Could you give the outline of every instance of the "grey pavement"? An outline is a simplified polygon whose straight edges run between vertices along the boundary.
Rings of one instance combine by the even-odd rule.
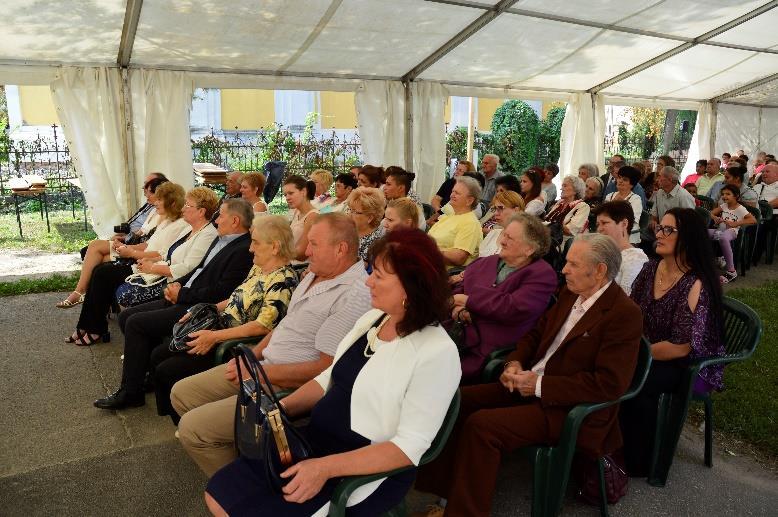
[[[46,277],[56,273],[63,274],[80,270],[81,266],[80,253],[47,253],[36,250],[0,250],[0,282],[11,282],[22,279],[33,279]]]
[[[4,435],[0,447],[0,516],[99,515],[124,516],[145,515],[174,516],[198,516],[207,514],[202,498],[206,479],[178,445],[170,419],[157,417],[152,394],[147,396],[147,406],[120,412],[98,410],[91,406],[91,401],[115,389],[120,378],[122,339],[114,320],[111,324],[113,342],[85,348],[65,344],[63,340],[73,329],[80,309],[60,310],[53,307],[63,292],[3,298],[0,316],[4,352],[0,358],[0,429]],[[716,453],[713,470],[702,465],[702,440],[699,431],[687,427],[666,488],[650,488],[643,480],[632,480],[628,495],[610,511],[614,516],[675,515],[775,515],[778,504],[778,478],[751,459]],[[531,468],[516,455],[508,455],[501,470],[493,512],[496,517],[530,514]],[[596,515],[598,510],[575,503],[571,491],[562,514],[567,515]],[[431,498],[414,492],[409,497],[411,509],[421,509]]]

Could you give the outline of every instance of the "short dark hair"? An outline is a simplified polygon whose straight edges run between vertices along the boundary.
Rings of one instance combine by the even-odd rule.
[[[367,164],[362,167],[356,175],[364,175],[367,179],[370,184],[375,186],[379,186],[384,183],[385,179],[385,172],[383,168],[379,166],[375,166]]]
[[[398,166],[391,166],[386,169],[386,178],[393,177],[396,182],[404,187],[406,195],[410,192],[413,181],[416,177],[415,173],[405,170]]]
[[[721,187],[720,192],[726,190],[730,191],[734,196],[736,200],[740,200],[741,192],[740,188],[733,184],[729,184],[725,184]]]
[[[727,152],[726,152],[722,154],[722,158],[725,157],[731,158],[731,154]]]
[[[698,167],[700,166],[707,167],[707,160],[705,159],[701,159],[696,162],[696,166]]]
[[[389,271],[397,275],[407,296],[405,303],[406,312],[403,318],[395,327],[399,336],[406,336],[427,326],[436,324],[448,318],[451,294],[444,259],[435,241],[424,232],[418,229],[399,229],[388,233],[372,245],[369,251],[369,262],[375,266],[376,261],[381,261]]]
[[[481,187],[483,189],[485,185],[485,179],[484,175],[478,172],[466,172],[461,176],[474,178],[477,181]]]
[[[662,160],[665,166],[670,166],[675,167],[676,163],[674,159],[668,155],[662,155],[657,158],[657,160]]]
[[[593,210],[593,214],[596,216],[603,215],[610,217],[614,222],[619,223],[625,219],[628,221],[627,230],[627,234],[631,233],[635,222],[634,212],[630,203],[622,200],[617,200],[604,203],[600,205]]]
[[[354,189],[358,188],[358,183],[356,178],[352,174],[348,173],[343,173],[338,175],[335,179],[335,181],[340,183],[345,186]]]
[[[289,175],[285,180],[283,184],[285,185],[290,184],[294,185],[298,190],[306,190],[306,198],[311,201],[315,196],[316,186],[314,182],[310,180],[307,180],[301,176],[297,175]]]
[[[515,192],[521,194],[520,183],[517,177],[510,174],[506,174],[506,175],[499,177],[495,180],[495,186],[503,186],[507,190]]]
[[[617,153],[612,155],[611,158],[618,158],[618,161],[626,161],[625,157],[622,155]]]
[[[550,163],[545,166],[545,170],[551,172],[552,176],[556,176],[559,172],[559,168],[556,164]]]
[[[738,167],[732,167],[727,169],[726,173],[733,177],[738,178],[742,184],[745,178],[746,170],[744,167],[736,166]]]
[[[625,166],[618,169],[617,175],[627,178],[630,182],[633,187],[640,181],[641,175],[639,171],[633,167],[629,166]]]

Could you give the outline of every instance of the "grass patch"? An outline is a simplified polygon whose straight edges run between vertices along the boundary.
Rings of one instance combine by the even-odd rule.
[[[55,274],[49,277],[41,279],[23,279],[12,282],[0,282],[0,297],[23,295],[37,293],[64,291],[72,291],[78,280],[79,276],[79,272],[74,272],[68,275]]]
[[[732,437],[746,442],[774,458],[778,458],[778,399],[775,395],[778,391],[778,306],[775,302],[778,297],[778,281],[771,281],[758,288],[744,288],[731,290],[726,294],[748,305],[757,312],[762,321],[763,331],[762,338],[754,354],[749,360],[732,364],[725,368],[725,391],[714,395],[714,429]],[[701,409],[695,408],[701,415]]]
[[[17,220],[14,213],[0,215],[0,249],[31,249],[54,253],[65,253],[76,252],[97,237],[88,222],[86,231],[84,231],[83,213],[77,211],[75,221],[70,210],[49,211],[49,217],[51,232],[47,232],[46,220],[41,218],[39,212],[20,213],[24,238],[20,238]]]

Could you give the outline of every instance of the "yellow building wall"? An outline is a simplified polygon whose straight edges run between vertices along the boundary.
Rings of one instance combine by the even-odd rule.
[[[451,122],[451,97],[447,97],[445,106],[444,111],[444,118],[445,124],[450,124]],[[454,128],[449,128],[452,129]]]
[[[240,89],[221,89],[221,115],[222,129],[245,129],[249,130],[272,126],[275,121],[275,111],[274,90]]]
[[[57,116],[55,107],[51,96],[51,92],[49,86],[19,86],[19,94],[22,119],[25,125],[50,125],[55,124],[59,125],[59,120]]]
[[[478,98],[478,106],[477,129],[482,132],[487,132],[491,130],[491,124],[494,114],[498,108],[502,105],[504,101],[503,99],[486,98]]]
[[[342,92],[322,91],[320,94],[320,105],[321,125],[322,129],[349,129],[357,127],[357,118],[355,106],[354,92]]]

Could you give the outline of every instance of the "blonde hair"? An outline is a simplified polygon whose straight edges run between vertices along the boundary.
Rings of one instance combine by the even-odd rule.
[[[217,209],[220,201],[214,191],[207,187],[200,186],[192,189],[185,195],[195,202],[197,208],[201,208],[205,209],[204,217],[209,221]]]
[[[387,205],[387,209],[392,208],[397,211],[398,217],[403,220],[410,219],[413,228],[419,227],[419,214],[418,207],[414,201],[407,197],[390,200]]]
[[[180,218],[185,200],[185,192],[182,186],[169,181],[158,186],[155,192],[155,196],[162,201],[165,212],[165,217],[173,221]]]
[[[256,190],[256,196],[261,197],[265,186],[266,180],[264,174],[257,172],[248,172],[243,175],[240,181],[243,182],[243,181],[247,182],[250,186]]]
[[[289,262],[295,256],[294,239],[288,220],[284,217],[279,215],[266,215],[261,217],[255,217],[252,224],[252,229],[257,239],[269,244],[278,243],[279,247],[278,253],[280,257]]]
[[[384,194],[380,189],[368,187],[359,187],[351,192],[347,199],[347,205],[351,210],[354,203],[359,203],[362,212],[366,215],[370,216],[371,222],[373,226],[377,226],[383,217],[386,204]]]
[[[322,169],[315,169],[310,175],[310,179],[315,181],[317,178],[326,184],[325,191],[329,190],[334,181],[333,175],[330,171]]]
[[[522,197],[517,193],[513,191],[503,191],[501,192],[497,192],[494,197],[492,203],[493,207],[497,201],[507,205],[511,208],[517,208],[522,211],[525,209],[525,203]]]

